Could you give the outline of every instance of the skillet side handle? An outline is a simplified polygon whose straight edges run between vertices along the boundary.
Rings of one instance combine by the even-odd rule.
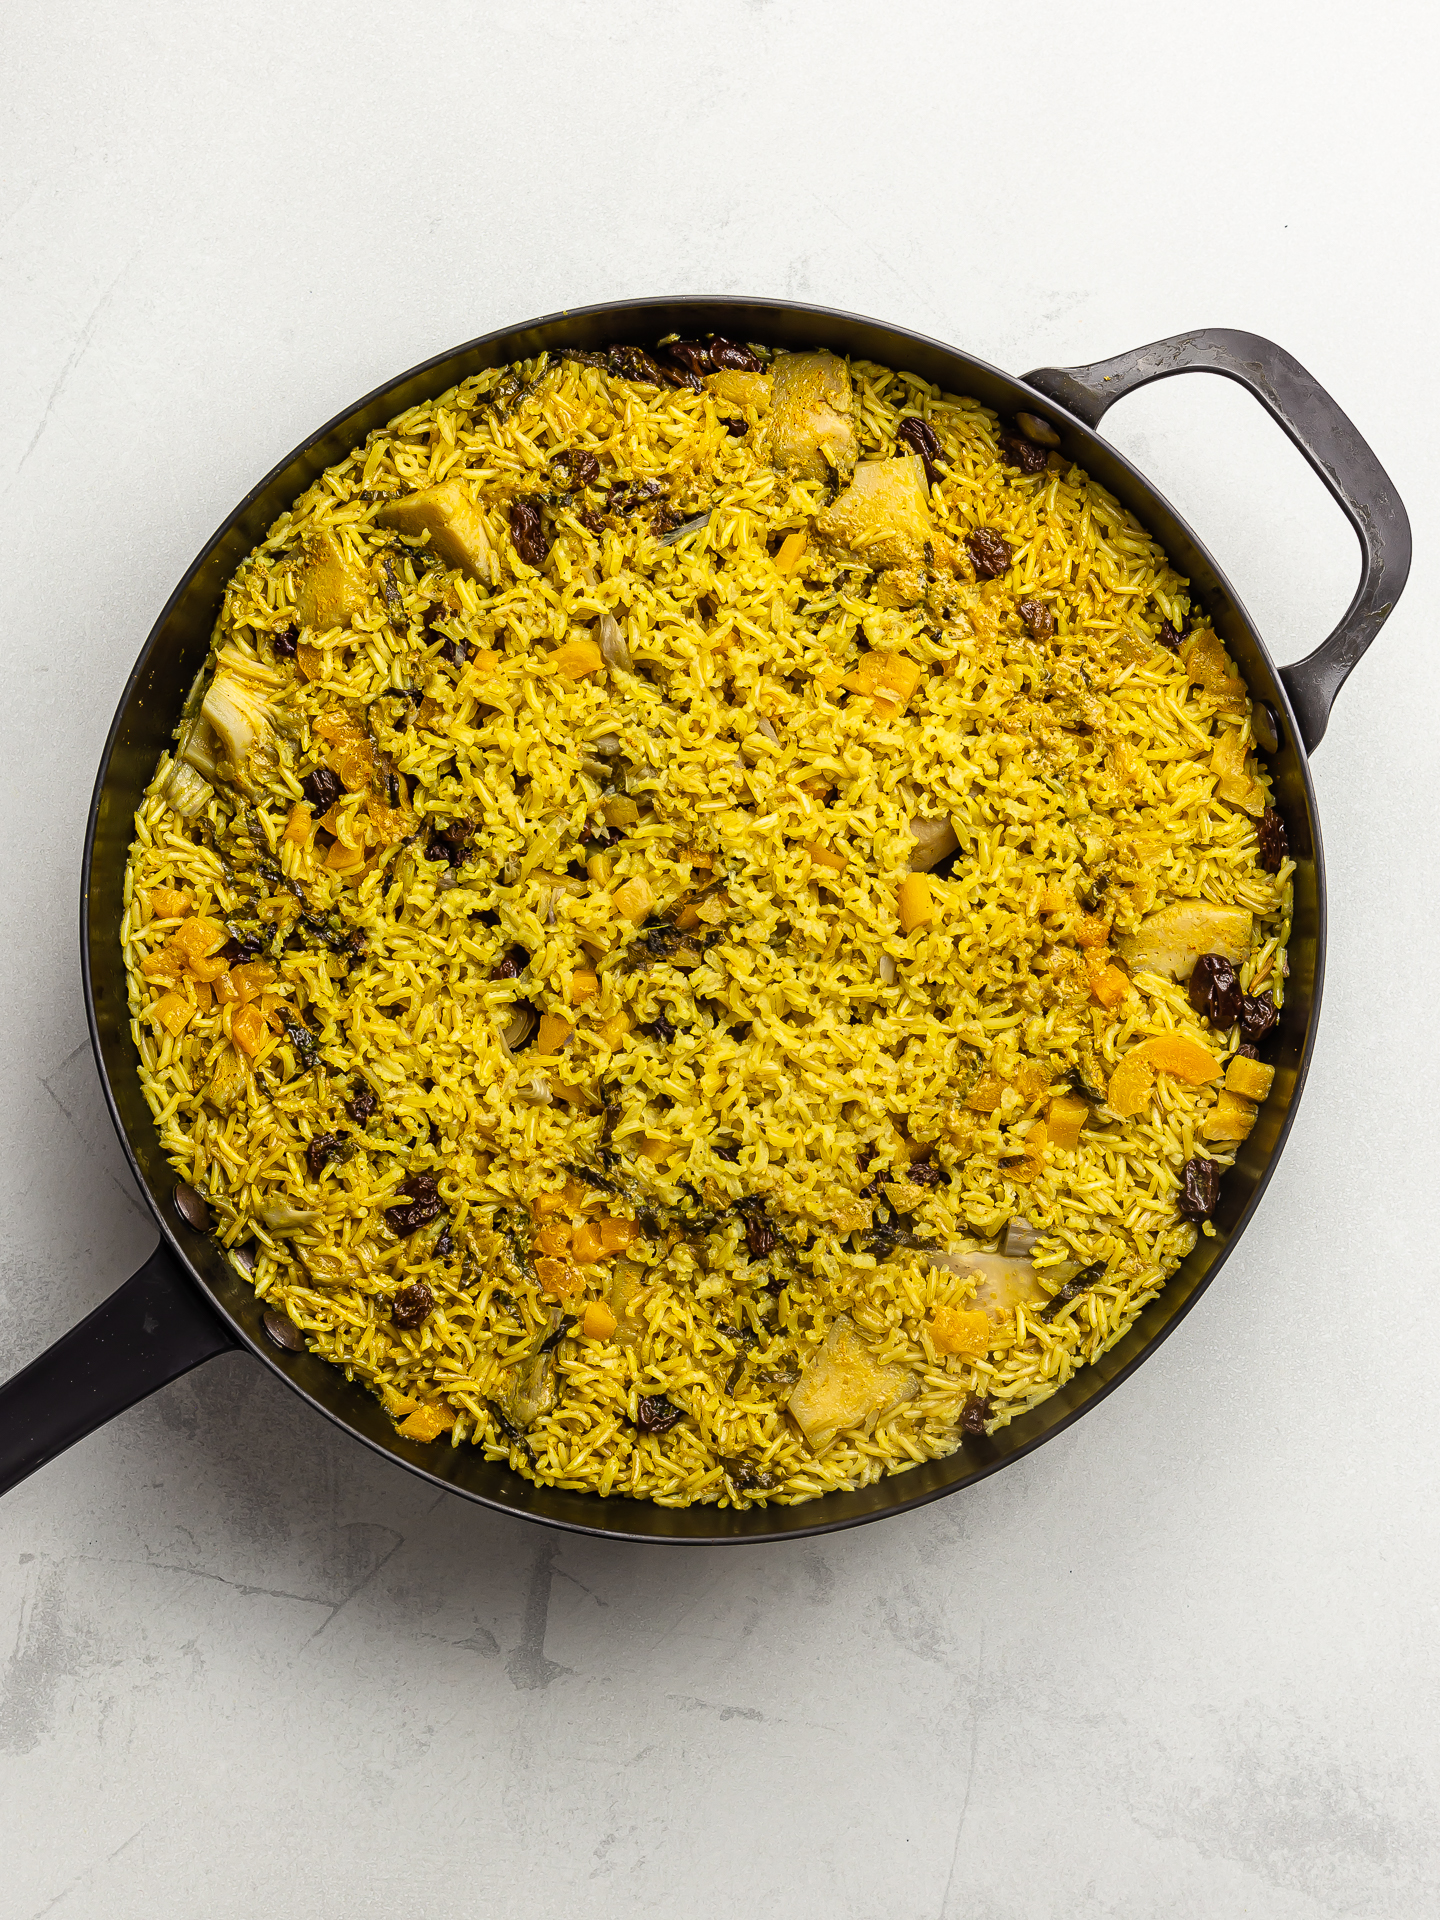
[[[81,1322],[0,1389],[0,1495],[73,1444],[170,1381],[217,1354],[240,1347],[220,1318],[186,1279],[169,1247],[162,1242],[140,1270]]]
[[[1206,371],[1234,379],[1258,399],[1311,464],[1354,527],[1362,550],[1362,577],[1349,607],[1335,630],[1304,660],[1280,670],[1308,756],[1323,738],[1333,702],[1349,673],[1376,636],[1398,600],[1410,569],[1411,541],[1409,519],[1391,480],[1354,425],[1312,375],[1290,353],[1263,337],[1236,330],[1206,329],[1165,339],[1099,363],[1067,369],[1042,368],[1024,376],[1025,382],[1094,429],[1117,399],[1153,381],[1188,371]]]

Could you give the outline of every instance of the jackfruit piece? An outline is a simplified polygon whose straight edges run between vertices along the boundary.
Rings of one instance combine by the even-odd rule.
[[[432,548],[446,563],[488,583],[492,582],[491,558],[482,515],[459,479],[452,479],[389,504],[375,516],[375,523],[415,539],[428,531]]]
[[[853,391],[848,365],[826,350],[811,353],[777,355],[771,376],[771,408],[764,447],[774,467],[824,481],[834,472],[847,477],[854,467],[858,449],[853,417]]]

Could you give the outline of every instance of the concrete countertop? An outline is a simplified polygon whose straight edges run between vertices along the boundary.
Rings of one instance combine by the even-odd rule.
[[[926,1920],[1426,1916],[1440,1903],[1436,1302],[1437,875],[1435,565],[1433,22],[1423,9],[1159,8],[864,6],[853,0],[380,5],[10,5],[1,181],[5,938],[0,950],[0,1371],[9,1374],[78,1319],[147,1256],[155,1235],[104,1114],[85,1030],[75,936],[81,833],[96,762],[122,681],[156,613],[198,546],[260,474],[315,425],[396,370],[482,331],[570,304],[659,291],[753,292],[836,304],[943,337],[1011,370],[1092,360],[1196,324],[1249,327],[1290,347],[1367,434],[1412,512],[1419,556],[1405,601],[1341,697],[1315,767],[1331,880],[1331,954],[1316,1061],[1291,1141],[1253,1228],[1197,1312],[1142,1372],[1074,1429],[999,1477],[917,1514],[811,1544],[736,1551],[607,1548],[476,1511],[368,1455],[239,1356],[178,1381],[44,1470],[0,1505],[0,1913],[5,1920],[482,1914]],[[1282,661],[1309,651],[1342,613],[1358,573],[1354,538],[1299,456],[1241,390],[1198,378],[1147,389],[1106,424],[1216,551]]]

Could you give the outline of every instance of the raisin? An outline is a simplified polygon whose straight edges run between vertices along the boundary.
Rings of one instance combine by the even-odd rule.
[[[327,1165],[340,1152],[343,1138],[337,1133],[331,1132],[315,1136],[308,1144],[306,1150],[306,1160],[311,1179],[318,1179]]]
[[[609,350],[607,361],[609,370],[614,376],[653,386],[664,384],[663,377],[655,362],[639,348],[631,345],[614,345]]]
[[[1011,550],[1007,542],[992,529],[982,528],[968,536],[965,543],[978,579],[993,579],[1003,574],[1011,566]]]
[[[328,767],[318,766],[302,781],[302,790],[315,807],[326,812],[342,795],[343,787],[339,777]]]
[[[533,500],[521,497],[512,501],[509,518],[512,543],[518,556],[536,570],[543,566],[547,550],[540,508]]]
[[[1191,975],[1188,990],[1190,1005],[1216,1029],[1228,1029],[1235,1023],[1240,1011],[1242,996],[1240,981],[1231,962],[1219,953],[1208,953],[1198,957]]]
[[[1278,1014],[1271,991],[1267,990],[1258,995],[1243,995],[1240,1002],[1238,1017],[1242,1039],[1252,1045],[1256,1044],[1278,1024]]]
[[[962,1433],[972,1436],[984,1436],[989,1415],[989,1396],[973,1393],[967,1397],[961,1416],[960,1423]]]
[[[467,662],[469,655],[467,645],[458,639],[449,639],[439,648],[439,657],[458,669]]]
[[[605,524],[601,515],[595,509],[585,508],[578,516],[581,523],[588,531],[597,537],[605,531]]]
[[[743,437],[749,432],[749,423],[743,418],[731,418],[725,422],[727,434],[732,437]]]
[[[715,369],[710,348],[699,342],[693,341],[677,340],[669,343],[663,350],[667,357],[689,373],[697,376],[709,373]]]
[[[1172,653],[1178,655],[1181,636],[1169,620],[1164,620],[1161,624],[1157,637],[1159,644]]]
[[[760,372],[761,364],[757,357],[746,348],[728,339],[717,336],[710,341],[709,353],[712,366],[717,370],[734,370],[750,372]]]
[[[517,978],[525,969],[529,962],[529,953],[518,947],[510,947],[490,975],[491,980],[501,980]]]
[[[566,491],[576,491],[594,484],[598,478],[600,469],[598,460],[594,454],[585,449],[570,449],[559,454],[552,463],[552,473],[556,486]]]
[[[1270,873],[1277,873],[1289,852],[1288,837],[1283,820],[1274,808],[1266,808],[1257,830],[1259,849],[1258,859],[1262,869]]]
[[[778,1232],[766,1216],[761,1201],[751,1199],[740,1204],[745,1230],[747,1246],[752,1258],[762,1259],[773,1253],[780,1243]]]
[[[1000,444],[1007,464],[1017,468],[1026,475],[1035,475],[1046,470],[1047,463],[1047,453],[1045,448],[1034,444],[1019,434],[1001,431]]]
[[[1246,1041],[1241,1041],[1235,1050],[1236,1056],[1246,1058],[1258,1060],[1261,1056],[1258,1047]]]
[[[659,1044],[668,1046],[675,1038],[675,1028],[665,1015],[661,1014],[654,1021],[644,1024],[640,1030],[656,1040]]]
[[[663,1396],[643,1396],[638,1397],[636,1423],[641,1432],[659,1434],[667,1432],[682,1416],[684,1410]]]
[[[1019,603],[1018,612],[1035,639],[1049,638],[1054,634],[1055,622],[1053,609],[1043,600],[1028,598]]]
[[[574,348],[565,348],[560,350],[560,358],[587,366],[601,368],[607,366],[607,356],[603,353]]]
[[[434,1251],[437,1257],[444,1259],[450,1257],[454,1251],[454,1244],[448,1223],[441,1231],[435,1242]]]
[[[436,1218],[441,1210],[439,1199],[427,1201],[417,1201],[407,1206],[397,1206],[386,1210],[384,1216],[387,1223],[398,1238],[405,1238]]]
[[[913,1162],[906,1171],[905,1177],[911,1183],[923,1186],[933,1187],[943,1183],[947,1177],[944,1170],[926,1162]]]
[[[353,1096],[347,1110],[351,1118],[361,1125],[365,1124],[377,1110],[378,1100],[374,1091],[362,1078],[355,1082]]]
[[[435,1305],[434,1298],[430,1290],[423,1282],[415,1281],[399,1291],[392,1302],[392,1318],[395,1325],[403,1330],[415,1330],[421,1327]]]
[[[447,828],[433,830],[426,856],[432,860],[445,860],[452,868],[461,866],[466,858],[475,829],[471,824],[462,821],[453,823]]]
[[[272,650],[277,659],[290,660],[296,658],[298,643],[298,627],[292,623],[272,634]]]
[[[427,1204],[437,1199],[438,1175],[429,1171],[420,1171],[407,1176],[401,1184],[400,1191],[419,1202]]]
[[[1184,1162],[1182,1168],[1182,1189],[1177,1208],[1181,1214],[1193,1219],[1208,1218],[1218,1202],[1221,1170],[1215,1161],[1197,1157]]]
[[[611,512],[623,514],[632,512],[661,496],[664,490],[662,483],[654,479],[649,479],[629,485],[621,485],[611,491],[606,505]]]
[[[897,442],[908,446],[922,459],[928,484],[933,485],[940,472],[938,464],[941,454],[941,446],[937,435],[928,422],[917,416],[908,416],[901,423],[896,432]]]

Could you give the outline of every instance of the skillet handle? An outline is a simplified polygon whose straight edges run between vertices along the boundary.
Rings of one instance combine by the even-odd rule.
[[[1340,624],[1307,658],[1280,670],[1308,756],[1323,738],[1333,702],[1347,676],[1379,632],[1403,590],[1412,557],[1409,519],[1390,478],[1351,421],[1305,368],[1284,349],[1259,335],[1227,329],[1206,329],[1165,339],[1102,362],[1068,369],[1045,368],[1024,375],[1025,382],[1094,429],[1117,399],[1155,380],[1190,371],[1207,371],[1236,380],[1258,399],[1310,463],[1355,528],[1362,550],[1362,575],[1355,594]]]
[[[0,1389],[0,1495],[128,1407],[205,1360],[240,1345],[184,1275],[169,1247],[163,1241],[139,1271],[81,1322]]]

